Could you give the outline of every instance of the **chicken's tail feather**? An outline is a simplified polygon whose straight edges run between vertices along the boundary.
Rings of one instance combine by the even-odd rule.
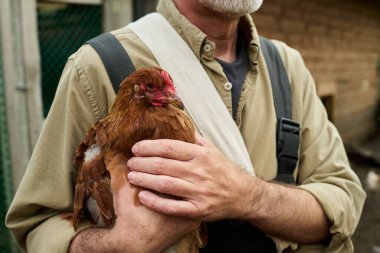
[[[113,225],[115,221],[116,217],[116,216],[113,204],[113,196],[111,192],[109,187],[109,183],[103,182],[99,181],[101,182],[94,182],[92,189],[92,194],[95,200],[98,207],[104,223],[107,226]]]
[[[85,183],[82,182],[82,183],[77,184],[75,188],[74,205],[74,210],[72,216],[72,223],[75,230],[80,220],[83,216],[84,214],[83,205],[86,193],[86,190]]]

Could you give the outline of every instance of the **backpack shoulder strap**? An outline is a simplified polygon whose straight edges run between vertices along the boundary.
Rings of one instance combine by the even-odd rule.
[[[93,47],[100,57],[104,65],[113,86],[115,93],[117,93],[119,89],[119,86],[123,79],[135,70],[135,68],[127,52],[120,43],[115,36],[110,33],[104,33],[86,42]]]
[[[293,173],[298,161],[298,154],[300,139],[300,126],[298,122],[292,120],[292,96],[290,83],[287,74],[286,70],[279,53],[273,42],[264,37],[260,36],[261,49],[266,62],[267,67],[270,78],[275,109],[277,117],[277,126],[276,141],[277,149],[278,171],[277,176],[275,180],[287,183],[294,183]]]
[[[284,117],[290,119],[292,118],[292,98],[290,84],[285,68],[278,51],[276,47],[273,42],[266,38],[260,35],[261,50],[265,59],[271,81],[272,91],[276,113],[278,118]]]

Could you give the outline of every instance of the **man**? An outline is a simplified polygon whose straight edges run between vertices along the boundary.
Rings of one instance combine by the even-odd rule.
[[[297,187],[271,182],[277,172],[275,145],[275,125],[276,120],[268,74],[263,57],[260,53],[258,34],[249,15],[262,4],[258,0],[160,0],[157,11],[164,16],[192,49],[212,81],[240,130],[258,177],[252,177],[223,155],[210,141],[198,136],[196,145],[170,140],[148,140],[137,143],[133,149],[135,156],[127,163],[131,171],[128,178],[132,184],[149,189],[138,194],[143,207],[137,208],[132,205],[132,193],[127,186],[114,199],[117,215],[116,226],[110,229],[95,228],[88,224],[81,224],[79,234],[75,232],[67,221],[62,220],[61,213],[72,210],[72,182],[68,174],[75,173],[71,163],[76,147],[88,127],[107,113],[115,96],[106,73],[98,56],[90,46],[84,46],[71,56],[63,73],[56,97],[28,168],[7,216],[7,224],[23,247],[31,252],[161,252],[199,225],[199,221],[210,222],[210,244],[204,252],[216,252],[217,244],[222,244],[234,238],[213,239],[213,231],[225,228],[230,220],[242,223],[248,234],[247,243],[255,239],[255,230],[260,238],[270,238],[271,245],[246,251],[277,252],[274,241],[278,250],[294,249],[298,252],[353,252],[350,238],[358,222],[365,197],[357,177],[350,168],[341,140],[335,128],[328,122],[325,111],[316,94],[313,81],[298,52],[276,41],[292,85],[293,116],[302,126],[299,164],[296,170]],[[113,32],[128,52],[136,68],[158,65],[150,51],[130,29],[123,29]],[[176,195],[182,199],[169,199],[158,196],[154,191]],[[224,229],[220,238],[230,230]],[[241,232],[238,224],[236,234]],[[232,242],[234,248],[240,244]]]

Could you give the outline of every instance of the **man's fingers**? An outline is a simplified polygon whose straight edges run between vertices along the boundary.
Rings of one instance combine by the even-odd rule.
[[[188,169],[186,163],[182,161],[174,160],[165,158],[157,157],[134,157],[129,159],[127,165],[130,170],[133,171],[143,172],[151,174],[160,175],[165,175],[174,177],[187,178],[191,173],[191,169]]]
[[[199,210],[197,206],[190,202],[183,200],[177,200],[168,198],[164,198],[152,192],[148,191],[141,191],[139,194],[139,198],[142,204],[148,208],[158,212],[164,214],[171,216],[177,216],[191,218],[198,218]]]
[[[176,140],[164,139],[160,139],[156,140],[144,140],[137,143],[132,147],[132,152],[137,156],[148,157],[161,157],[183,161],[189,161],[195,157],[194,152],[196,150],[197,146],[193,144],[181,141]]]
[[[194,191],[194,185],[187,181],[180,179],[168,176],[160,175],[152,175],[152,174],[136,172],[133,171],[128,174],[128,178],[131,184],[140,187],[166,194],[172,195],[178,197],[187,197],[191,195]]]

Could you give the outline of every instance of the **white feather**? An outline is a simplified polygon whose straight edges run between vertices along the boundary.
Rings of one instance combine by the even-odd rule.
[[[101,150],[101,148],[96,144],[95,144],[91,146],[85,151],[85,158],[84,156],[85,162],[93,160],[94,158],[100,154]]]

